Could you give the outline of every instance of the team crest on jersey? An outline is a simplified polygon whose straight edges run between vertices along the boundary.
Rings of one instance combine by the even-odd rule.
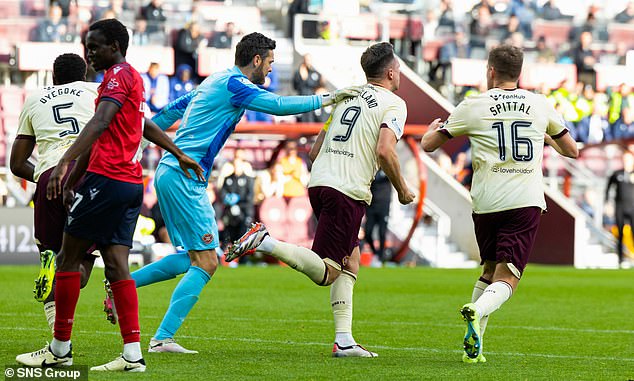
[[[206,244],[210,244],[213,240],[214,237],[213,236],[211,233],[207,233],[202,236],[202,241]]]
[[[122,68],[119,66],[118,66],[113,69],[114,75],[118,74],[118,73]]]
[[[119,84],[116,80],[115,78],[111,78],[108,83],[107,85],[107,89],[110,90],[111,90],[119,86]]]

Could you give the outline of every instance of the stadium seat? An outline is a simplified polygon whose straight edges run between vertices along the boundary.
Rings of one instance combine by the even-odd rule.
[[[275,197],[268,198],[263,201],[260,207],[260,219],[265,225],[272,236],[278,238],[283,239],[287,233],[286,221],[287,211],[286,213],[287,206],[285,201],[283,198]]]
[[[622,42],[624,42],[628,47],[630,49],[634,48],[634,25],[629,24],[610,23],[608,27],[609,42],[616,45]]]
[[[0,13],[3,18],[8,18],[19,17],[21,13],[20,8],[20,1],[14,0],[2,0],[0,3]]]
[[[422,21],[418,18],[402,14],[391,14],[389,20],[389,39],[410,39],[414,41],[418,41],[422,38],[423,32]]]
[[[548,21],[540,19],[536,19],[533,25],[533,35],[536,39],[542,36],[545,38],[547,45],[552,46],[557,46],[569,42],[569,35],[573,25],[572,23],[563,21]]]

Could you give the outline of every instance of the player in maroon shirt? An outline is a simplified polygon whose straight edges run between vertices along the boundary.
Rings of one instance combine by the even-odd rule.
[[[31,367],[72,366],[71,334],[75,308],[79,297],[80,281],[79,265],[87,249],[94,243],[100,249],[105,265],[105,274],[111,285],[124,344],[122,356],[106,364],[90,369],[100,371],[120,371],[143,372],[146,366],[141,353],[138,314],[138,300],[135,285],[128,270],[128,255],[143,198],[142,169],[139,162],[142,136],[174,154],[188,177],[193,173],[201,180],[203,171],[197,163],[186,155],[152,122],[144,122],[143,84],[140,75],[124,60],[129,39],[126,27],[114,18],[96,22],[90,26],[86,39],[88,60],[95,70],[106,70],[103,83],[98,90],[95,115],[86,125],[75,142],[64,155],[51,175],[47,189],[48,199],[63,196],[65,205],[70,208],[57,267],[55,293],[57,303],[54,338],[50,345],[41,350],[16,356],[16,361]],[[70,162],[78,157],[77,162],[62,190],[62,180]],[[72,189],[86,171],[85,179],[74,194]]]

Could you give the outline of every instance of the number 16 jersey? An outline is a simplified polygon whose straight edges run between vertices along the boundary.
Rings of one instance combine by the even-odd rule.
[[[544,96],[520,89],[508,90],[493,88],[486,92],[466,99],[459,104],[449,117],[441,131],[449,137],[466,135],[470,138],[472,164],[474,173],[471,189],[474,213],[489,213],[525,207],[535,206],[546,210],[543,187],[542,172],[542,163],[545,132],[556,139],[568,132],[562,118]]]
[[[55,166],[68,148],[73,144],[79,133],[94,114],[98,83],[92,83],[81,81],[77,81],[62,85],[43,87],[27,97],[19,118],[19,124],[17,135],[21,138],[33,137],[37,145],[38,158],[34,171],[34,179],[36,183],[42,173]]]
[[[396,139],[400,139],[403,133],[407,112],[405,102],[395,94],[383,87],[367,84],[359,96],[347,99],[337,104],[330,117],[324,127],[326,135],[319,153],[312,167],[309,187],[324,186],[333,188],[353,199],[362,201],[369,205],[372,198],[370,186],[379,167],[376,151],[380,128],[388,128],[394,132]]]

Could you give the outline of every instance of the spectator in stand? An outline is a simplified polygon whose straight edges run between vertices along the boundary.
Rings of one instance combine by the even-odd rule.
[[[131,41],[132,45],[141,46],[150,45],[150,37],[147,31],[147,21],[142,18],[137,18],[135,21],[135,25],[134,29],[132,33],[132,39]]]
[[[371,185],[372,200],[370,205],[366,207],[365,239],[374,255],[384,264],[390,260],[391,256],[386,250],[385,246],[387,235],[387,231],[392,195],[392,185],[389,179],[383,170],[379,170],[376,175]],[[376,227],[378,230],[378,248],[374,243],[374,233]]]
[[[593,40],[598,41],[607,41],[608,37],[607,27],[597,16],[599,9],[597,6],[593,5],[588,8],[587,17],[583,24],[576,28],[572,28],[570,32],[570,39],[575,40],[579,39],[579,36],[584,32],[589,32],[592,34]]]
[[[223,241],[227,241],[232,242],[240,238],[240,236],[248,230],[248,226],[253,222],[254,212],[254,179],[245,173],[247,163],[244,159],[244,151],[240,149],[236,149],[233,164],[233,173],[224,179],[219,195],[224,207],[222,218],[225,236]]]
[[[33,41],[42,42],[74,42],[75,37],[71,32],[70,34],[66,24],[62,19],[62,8],[54,2],[49,8],[48,17],[37,26],[33,32]]]
[[[198,70],[197,60],[198,56],[198,49],[207,44],[207,41],[200,31],[200,27],[198,23],[194,21],[189,21],[183,29],[179,30],[177,38],[174,44],[174,50],[175,68],[182,64],[186,64],[193,68],[193,77],[195,82],[199,82],[200,79],[197,74]]]
[[[135,12],[127,7],[123,0],[110,0],[107,8],[96,8],[95,13],[94,20],[111,19],[116,19],[123,23],[128,28],[134,24],[135,16]]]
[[[295,197],[304,196],[308,193],[306,189],[307,183],[307,168],[304,160],[298,156],[297,142],[290,141],[286,143],[285,151],[286,155],[280,159],[280,163],[285,177],[283,194],[284,198],[289,199]]]
[[[481,5],[472,11],[474,15],[470,24],[470,49],[480,49],[483,53],[486,46],[486,40],[489,36],[494,26],[491,16],[490,7],[485,5]]]
[[[629,105],[622,107],[621,116],[618,122],[614,126],[613,131],[614,139],[618,140],[620,139],[624,140],[634,138],[634,105]]]
[[[77,6],[77,0],[51,0],[49,5],[51,6],[55,4],[59,5],[62,10],[62,17],[64,20],[68,18],[71,13],[74,12]]]
[[[540,36],[537,40],[536,44],[537,58],[537,62],[542,63],[556,63],[556,54],[546,43],[545,36]]]
[[[632,88],[625,83],[622,83],[617,90],[613,90],[610,92],[609,107],[609,122],[612,127],[620,120],[622,108],[630,105],[634,105],[634,93],[631,92]]]
[[[543,6],[541,10],[540,17],[545,20],[552,21],[560,20],[565,18],[556,4],[558,2],[555,0],[548,0]]]
[[[588,144],[596,144],[605,141],[612,141],[612,135],[608,119],[608,106],[600,102],[594,102],[592,106],[592,114],[583,118],[577,125],[577,141],[578,141]]]
[[[623,155],[623,169],[615,171],[611,176],[608,181],[605,198],[607,202],[612,185],[616,187],[615,202],[615,218],[618,230],[618,234],[617,253],[621,267],[628,267],[629,263],[625,263],[624,258],[623,237],[625,221],[627,220],[632,228],[632,237],[634,240],[634,153],[626,149]]]
[[[438,54],[438,59],[436,63],[432,63],[429,73],[430,82],[440,84],[444,84],[448,77],[446,74],[451,67],[451,62],[453,58],[469,58],[471,52],[468,38],[461,27],[458,27],[455,32],[455,38],[448,41],[440,47]],[[440,75],[436,74],[440,69]]]
[[[516,17],[518,21],[518,32],[521,32],[524,37],[528,39],[532,38],[532,24],[535,17],[534,12],[529,3],[529,0],[513,0],[511,3],[509,14],[510,12],[511,17]]]
[[[195,88],[195,84],[192,80],[192,67],[186,64],[182,64],[177,67],[176,71],[176,75],[170,80],[170,91],[169,100],[170,102],[191,91]]]
[[[160,72],[160,66],[158,63],[152,62],[149,67],[147,73],[143,73],[141,76],[143,80],[144,90],[145,90],[144,95],[147,103],[153,113],[157,113],[165,106],[169,103],[170,87],[170,82],[168,77]]]
[[[234,45],[235,39],[236,41],[235,24],[232,22],[228,22],[225,27],[225,31],[216,31],[213,35],[211,46],[216,48],[223,49],[231,49]]]
[[[293,87],[298,95],[311,95],[315,94],[316,89],[323,86],[323,79],[321,74],[313,67],[312,60],[312,56],[309,54],[305,54],[301,63],[295,73],[293,79]],[[299,120],[302,122],[314,122],[313,113],[306,113],[299,116]]]
[[[149,4],[141,9],[141,13],[143,17],[147,22],[147,30],[149,35],[156,34],[154,33],[164,35],[165,31],[164,28],[164,24],[167,19],[163,12],[162,6],[163,0],[151,0]]]
[[[519,18],[515,15],[511,15],[508,20],[508,22],[501,35],[501,40],[503,41],[511,37],[512,34],[517,32],[521,32],[520,29],[520,23]]]
[[[596,82],[596,74],[593,66],[597,63],[597,61],[590,47],[593,41],[593,37],[590,31],[583,31],[579,37],[579,41],[572,51],[572,54],[577,71],[577,77],[579,81],[590,84],[594,87]]]
[[[629,1],[625,9],[617,14],[614,18],[614,21],[618,23],[630,23],[634,22],[634,1]]]
[[[456,21],[455,14],[453,8],[452,0],[441,0],[439,7],[440,11],[440,16],[438,22],[438,26],[436,30],[437,35],[447,35],[453,34],[456,30]]]
[[[425,11],[425,16],[423,22],[423,43],[431,41],[438,39],[437,38],[436,32],[439,25],[439,15],[438,10],[434,8],[430,8]]]
[[[266,170],[259,173],[255,180],[254,186],[255,202],[256,205],[260,205],[265,199],[273,197],[283,197],[284,189],[284,178],[283,169],[280,163],[275,163]]]

